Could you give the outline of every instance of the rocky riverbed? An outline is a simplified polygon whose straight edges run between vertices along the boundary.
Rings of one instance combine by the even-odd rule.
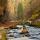
[[[20,29],[12,29],[7,31],[7,39],[10,40],[40,40],[40,28],[32,27],[25,25],[29,32],[30,33],[22,34],[18,33],[18,30]]]

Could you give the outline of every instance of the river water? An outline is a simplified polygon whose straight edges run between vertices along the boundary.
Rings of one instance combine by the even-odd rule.
[[[7,32],[7,39],[9,40],[24,40],[22,39],[27,40],[40,40],[40,28],[33,27],[25,25],[29,32],[29,33],[24,34],[20,34],[18,33],[18,29],[12,29]],[[19,38],[20,39],[18,39],[18,38]]]

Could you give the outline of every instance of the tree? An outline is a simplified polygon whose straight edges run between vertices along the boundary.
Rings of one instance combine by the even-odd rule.
[[[18,5],[17,12],[18,15],[18,19],[23,18],[23,7],[22,3],[19,3]]]

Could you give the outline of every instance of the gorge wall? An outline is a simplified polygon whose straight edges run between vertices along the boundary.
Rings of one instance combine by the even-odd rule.
[[[17,16],[18,16],[17,9],[19,3],[22,3],[23,6],[23,10],[25,10],[23,11],[23,17],[25,17],[25,19],[29,20],[29,21],[32,21],[32,23],[37,23],[37,22],[40,22],[39,20],[40,20],[40,0],[6,0],[6,1],[5,0],[0,0],[0,15],[4,15],[4,16],[2,17],[4,21],[5,18],[6,20],[9,19],[9,20],[16,20]],[[5,11],[4,11],[5,8]],[[4,14],[5,14],[5,15]],[[7,18],[7,19],[6,19]],[[35,22],[34,22],[35,21]]]

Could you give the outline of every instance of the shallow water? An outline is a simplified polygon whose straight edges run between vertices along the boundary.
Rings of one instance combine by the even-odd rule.
[[[40,40],[40,28],[30,27],[29,30],[29,34],[32,36],[28,37],[31,39]]]
[[[25,39],[23,40],[28,40],[24,38],[27,37],[29,40],[40,40],[40,28],[32,27],[26,25],[26,29],[27,27],[29,31],[30,32],[25,34],[19,34],[18,30],[20,29],[12,29],[8,31],[7,32],[7,39],[14,39],[15,38],[15,40],[18,40],[16,38],[19,38],[21,40],[23,38]],[[31,35],[29,36],[28,34],[29,34]],[[10,35],[10,36],[9,37],[9,35]],[[25,37],[25,35],[26,35],[26,36]]]

